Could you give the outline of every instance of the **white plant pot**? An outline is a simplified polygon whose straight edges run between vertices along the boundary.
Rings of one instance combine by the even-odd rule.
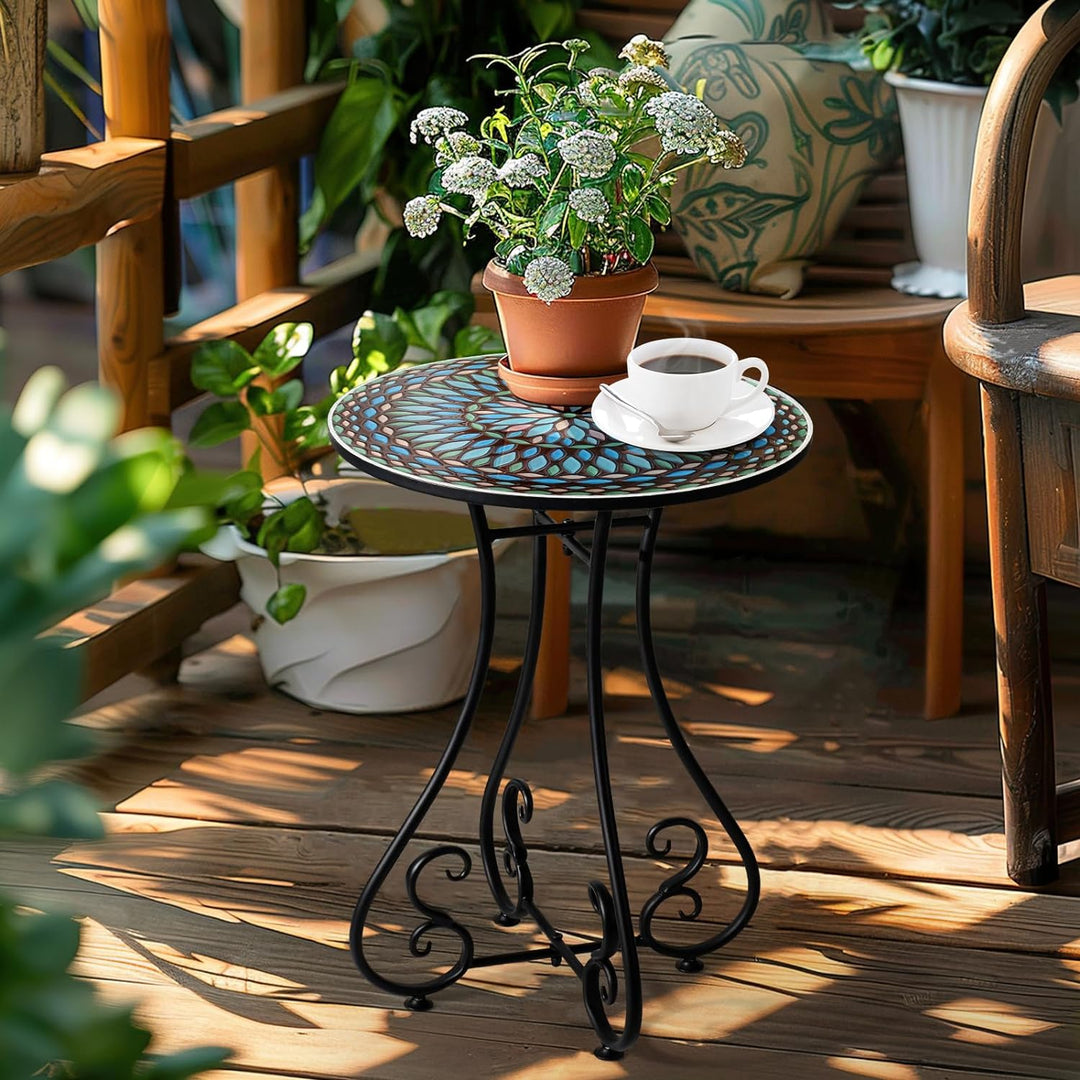
[[[967,221],[978,127],[988,88],[949,84],[887,72],[885,79],[895,88],[903,138],[913,236],[918,261],[896,265],[892,285],[900,291],[926,296],[966,297]],[[1028,191],[1040,191],[1050,159],[1052,114],[1045,105],[1037,124],[1029,174]],[[1040,228],[1041,209],[1036,200],[1028,200],[1025,234]]]
[[[279,584],[264,549],[243,539],[235,528],[228,526],[202,548],[215,558],[235,560],[242,580],[241,596],[256,616],[254,635],[267,683],[310,705],[351,713],[396,712],[434,708],[463,697],[469,679],[479,627],[480,596],[477,550],[402,556],[281,554],[281,581],[304,584],[308,594],[297,617],[281,626],[265,614],[267,600]],[[466,505],[408,491],[370,478],[342,478],[308,481],[307,492],[325,498],[331,522],[342,510],[367,507],[426,509],[468,514]],[[273,483],[269,490],[287,502],[302,493],[295,480]],[[489,512],[493,523],[517,522],[520,514]],[[497,555],[506,544],[496,544]]]

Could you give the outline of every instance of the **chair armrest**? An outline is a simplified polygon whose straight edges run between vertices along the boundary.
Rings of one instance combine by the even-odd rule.
[[[976,323],[999,325],[1017,321],[1025,315],[1020,263],[1022,209],[1034,129],[1041,102],[1053,75],[1062,60],[1080,41],[1080,0],[1053,0],[1042,5],[1023,27],[1006,52],[988,92],[978,135],[969,212],[968,245],[969,312]]]

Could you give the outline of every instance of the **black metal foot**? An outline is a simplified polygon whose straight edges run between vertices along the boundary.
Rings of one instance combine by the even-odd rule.
[[[676,969],[680,972],[689,974],[701,972],[704,968],[703,962],[698,957],[680,959],[676,964]]]
[[[594,1050],[594,1056],[601,1060],[608,1061],[618,1061],[624,1057],[624,1052],[612,1049],[603,1045]]]
[[[504,913],[499,913],[492,920],[494,924],[503,927],[512,927],[518,925],[521,920],[514,916]]]
[[[433,1003],[431,999],[424,996],[412,996],[405,1000],[405,1007],[412,1011],[421,1012],[427,1011],[433,1008]]]

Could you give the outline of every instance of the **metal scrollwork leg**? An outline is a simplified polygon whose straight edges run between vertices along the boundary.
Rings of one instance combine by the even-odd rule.
[[[529,704],[539,652],[544,613],[547,544],[545,536],[534,536],[533,541],[533,569],[529,628],[516,692],[502,740],[490,771],[481,802],[479,833],[481,856],[488,885],[499,911],[494,920],[499,925],[512,926],[519,922],[523,914],[520,904],[521,890],[519,881],[518,902],[511,899],[502,881],[494,839],[494,817],[499,788]],[[531,795],[522,781],[512,781],[523,789],[528,799],[528,812],[531,816]],[[509,786],[504,795],[504,824],[506,799],[510,794]],[[516,836],[524,852],[519,828]],[[504,862],[508,875],[515,876],[509,869],[510,864]]]
[[[700,958],[727,943],[745,927],[756,909],[760,892],[760,874],[755,855],[741,828],[716,791],[693,754],[672,711],[661,680],[652,637],[650,599],[652,565],[661,512],[653,508],[643,535],[639,553],[636,602],[638,632],[645,673],[652,696],[669,740],[683,766],[738,851],[747,876],[747,892],[741,909],[731,921],[717,933],[695,944],[679,945],[662,941],[655,936],[652,920],[662,904],[677,897],[691,902],[690,910],[680,909],[679,918],[685,921],[696,921],[702,910],[701,896],[688,883],[704,866],[709,844],[704,829],[696,821],[683,817],[666,818],[652,827],[647,835],[646,846],[651,855],[663,858],[671,852],[671,841],[668,837],[660,846],[660,835],[680,827],[689,830],[695,841],[694,851],[684,867],[665,881],[643,906],[640,918],[639,935],[641,942],[661,954],[678,958],[677,968],[684,972],[698,972],[704,967]]]
[[[430,995],[460,979],[473,960],[473,942],[469,932],[446,912],[421,901],[417,890],[418,880],[425,867],[436,860],[452,856],[460,862],[460,869],[446,869],[448,879],[462,881],[471,871],[471,861],[464,849],[453,845],[440,845],[422,854],[411,863],[406,874],[406,888],[411,903],[425,919],[409,936],[409,952],[419,958],[431,951],[430,933],[440,929],[459,939],[460,949],[458,959],[447,972],[416,982],[395,981],[379,973],[370,965],[365,952],[364,930],[374,900],[440,792],[466,738],[481,695],[489,666],[495,622],[495,576],[491,534],[483,507],[469,505],[478,550],[481,585],[481,627],[472,674],[459,717],[444,752],[419,798],[376,866],[356,903],[350,929],[350,950],[356,966],[372,984],[388,992],[406,995],[406,1006],[416,1010],[431,1008]]]
[[[640,1034],[642,1011],[641,982],[636,943],[630,911],[611,788],[605,730],[601,657],[601,628],[605,562],[612,515],[604,511],[596,517],[590,561],[587,606],[586,655],[588,700],[595,786],[611,890],[600,882],[589,883],[589,897],[601,920],[602,939],[585,964],[582,979],[585,1009],[602,1045],[594,1053],[603,1060],[620,1059]],[[607,1016],[607,1008],[615,1002],[618,986],[611,960],[616,951],[621,953],[625,1002],[625,1012],[622,1032],[615,1030]]]

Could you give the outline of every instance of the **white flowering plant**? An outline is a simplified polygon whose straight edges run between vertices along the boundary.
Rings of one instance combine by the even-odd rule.
[[[681,90],[666,71],[668,59],[662,43],[637,34],[621,51],[622,71],[588,65],[589,43],[582,39],[536,45],[511,56],[483,54],[472,59],[507,68],[513,76],[511,108],[501,107],[482,121],[476,134],[465,131],[469,116],[448,106],[423,109],[411,123],[411,139],[434,146],[436,167],[427,194],[409,200],[404,211],[405,227],[416,238],[434,234],[444,214],[463,219],[467,241],[475,225],[484,224],[496,237],[495,257],[511,273],[522,276],[527,290],[548,303],[569,294],[578,275],[617,273],[646,264],[654,251],[653,222],[662,227],[670,222],[670,193],[680,171],[704,160],[734,169],[746,161],[746,149],[699,98]]]

